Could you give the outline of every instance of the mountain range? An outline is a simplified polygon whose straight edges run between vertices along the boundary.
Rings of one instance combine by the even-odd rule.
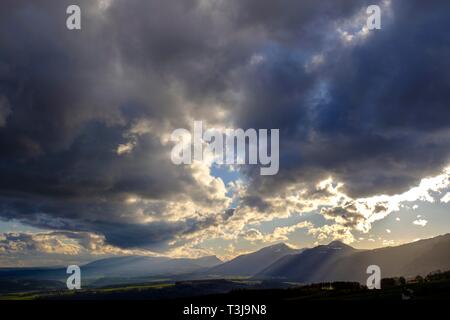
[[[368,276],[366,270],[369,265],[378,265],[381,269],[382,277],[426,275],[431,272],[439,270],[443,271],[450,270],[450,234],[393,247],[387,247],[370,250],[359,250],[338,241],[334,241],[327,245],[320,245],[313,248],[303,249],[294,249],[282,243],[263,248],[255,252],[239,256],[224,263],[215,256],[204,257],[196,259],[173,259],[165,257],[131,256],[113,257],[94,261],[81,267],[83,279],[101,283],[132,282],[140,281],[145,278],[163,278],[177,280],[230,278],[237,277],[244,277],[256,280],[268,280],[280,282],[314,283],[329,281],[356,281],[364,283]],[[65,268],[9,268],[0,270],[0,281],[15,279],[56,280],[64,281],[67,277]]]
[[[210,275],[225,276],[252,276],[258,273],[268,267],[279,259],[289,255],[293,255],[302,251],[300,250],[294,249],[283,243],[278,244],[263,248],[255,252],[249,254],[241,255],[231,260],[213,267],[206,272]]]
[[[424,275],[439,270],[450,270],[450,234],[445,235],[393,247],[387,247],[370,250],[357,250],[338,241],[308,249],[298,254],[285,256],[253,276],[257,279],[275,279],[283,281],[292,281],[306,283],[310,283],[330,281],[356,281],[364,283],[368,276],[366,272],[368,266],[375,265],[380,266],[382,278],[399,276],[410,277],[418,275]]]
[[[159,277],[168,277],[196,272],[206,271],[212,267],[222,263],[216,256],[208,256],[195,259],[189,259],[185,258],[173,259],[165,257],[133,256],[121,256],[101,259],[80,266],[83,279],[118,278],[126,278]],[[55,280],[65,280],[67,277],[66,268],[58,267],[40,268],[10,268],[0,269],[0,279],[22,279]],[[120,279],[121,283],[124,280]]]
[[[173,259],[165,257],[131,256],[125,256],[123,257],[114,257],[97,260],[87,264],[82,267],[83,274],[92,277],[131,277],[129,276],[138,277],[160,275],[165,276],[189,273],[197,271],[206,270],[223,262],[215,256],[210,256],[194,259],[181,258],[177,259]]]

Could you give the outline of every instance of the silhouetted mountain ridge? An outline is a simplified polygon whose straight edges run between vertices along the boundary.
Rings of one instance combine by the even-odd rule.
[[[255,252],[238,256],[233,259],[208,270],[207,273],[211,275],[222,276],[251,276],[257,273],[284,256],[297,253],[300,251],[290,247],[283,243],[279,243],[271,246],[265,247]]]
[[[193,259],[183,258],[179,258],[173,259],[165,257],[135,256],[126,256],[124,257],[115,257],[103,259],[91,262],[82,267],[84,274],[90,277],[137,277],[155,275],[172,275],[193,272],[212,267],[223,262],[214,256],[210,256]]]
[[[198,272],[212,267],[223,262],[215,256],[208,256],[194,259],[182,258],[178,258],[174,259],[166,257],[136,256],[120,256],[118,257],[113,257],[96,260],[81,266],[82,276],[83,279],[90,278],[102,278],[106,277],[113,278],[122,278],[162,276],[171,276],[185,273]],[[19,279],[39,279],[62,280],[67,278],[66,268],[9,268],[7,269],[0,269],[0,279],[4,278]]]
[[[320,245],[310,249],[306,249],[299,253],[285,256],[267,267],[256,274],[256,278],[269,278],[281,280],[290,280],[295,279],[295,281],[304,282],[312,282],[320,278],[321,270],[334,263],[340,258],[357,251],[357,250],[339,241],[334,241],[327,245]]]
[[[141,256],[127,256],[106,258],[94,261],[81,266],[83,282],[87,279],[92,283],[101,279],[106,279],[102,283],[113,283],[120,280],[120,283],[146,281],[150,278],[163,278],[175,280],[204,279],[232,277],[251,277],[256,280],[271,280],[292,282],[311,283],[339,281],[356,281],[364,283],[368,276],[366,270],[369,265],[378,265],[381,269],[382,277],[410,276],[423,275],[439,270],[450,270],[450,234],[393,247],[387,247],[370,250],[358,250],[339,241],[334,241],[326,245],[321,245],[307,249],[294,249],[282,243],[266,247],[252,253],[241,255],[229,261],[222,263],[215,255],[196,259]],[[65,268],[8,268],[0,270],[0,279],[66,280],[67,276]]]
[[[284,257],[274,263],[255,275],[255,279],[276,279],[286,281],[294,281],[306,283],[329,281],[354,281],[365,282],[368,276],[366,272],[368,266],[377,264],[381,269],[382,277],[425,275],[436,270],[450,270],[450,234],[393,247],[387,247],[370,250],[358,250],[339,242],[333,242],[328,245],[305,250],[301,253]]]

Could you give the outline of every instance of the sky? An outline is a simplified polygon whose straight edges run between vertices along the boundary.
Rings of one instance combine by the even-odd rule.
[[[0,4],[0,267],[59,265],[85,262],[107,256],[135,254],[186,257],[213,255],[225,260],[281,241],[300,249],[339,240],[360,249],[401,244],[450,232],[450,66],[449,1],[377,0],[276,1],[262,0],[194,0],[172,1],[155,0],[27,1],[3,0]],[[171,160],[171,133],[178,128],[192,130],[194,121],[202,121],[208,128],[279,129],[279,170],[276,175],[263,176],[256,165],[219,165],[210,159],[177,166]],[[66,29],[66,8],[73,3],[81,7],[81,30]],[[368,30],[366,8],[374,4],[381,8],[381,30]]]

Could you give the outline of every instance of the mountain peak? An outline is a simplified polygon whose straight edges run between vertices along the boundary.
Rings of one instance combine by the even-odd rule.
[[[354,248],[346,244],[339,240],[335,240],[331,242],[327,245],[327,247],[339,249],[354,249]]]
[[[277,248],[291,248],[288,245],[283,242],[281,242],[276,244],[275,244],[271,246],[268,247]]]
[[[293,250],[291,247],[282,242],[280,243],[279,243],[265,247],[259,250],[260,251],[273,251],[275,252],[280,251],[284,251]]]
[[[216,267],[210,269],[209,274],[225,276],[251,276],[261,271],[277,260],[287,255],[296,253],[298,251],[283,243],[279,243],[262,248],[255,252],[240,255]]]
[[[195,261],[200,262],[207,262],[219,264],[223,262],[223,261],[216,256],[214,255],[208,255],[210,256],[205,256],[195,259]]]

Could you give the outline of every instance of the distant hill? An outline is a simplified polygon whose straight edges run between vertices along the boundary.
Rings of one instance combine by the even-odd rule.
[[[378,265],[381,269],[382,277],[425,275],[436,270],[450,270],[450,234],[446,235],[394,247],[388,247],[371,250],[357,250],[339,242],[333,242],[325,246],[319,246],[294,255],[287,256],[277,261],[257,274],[254,278],[261,279],[275,279],[287,281],[294,281],[308,283],[328,281],[356,281],[364,283],[368,276],[365,271],[369,265]]]
[[[239,256],[223,264],[215,255],[196,259],[173,259],[165,257],[131,256],[114,257],[98,260],[81,266],[82,282],[83,286],[98,286],[122,283],[136,283],[169,279],[173,281],[241,277],[251,277],[255,280],[267,280],[281,282],[313,283],[339,281],[356,281],[364,284],[368,276],[366,272],[368,265],[379,265],[382,278],[393,277],[412,277],[418,275],[425,275],[438,270],[450,270],[450,234],[393,247],[388,247],[371,250],[358,250],[338,241],[308,249],[296,250],[282,243],[263,248],[255,252]],[[35,281],[50,280],[57,280],[64,283],[68,276],[65,268],[15,268],[0,269],[0,280],[31,280]],[[38,287],[39,282],[27,282],[8,283],[4,282],[4,286],[17,288]],[[45,286],[59,284],[40,282]]]
[[[61,267],[37,267],[35,268],[31,267],[26,268],[0,268],[0,281],[5,280],[15,280],[19,279],[34,280],[64,280],[67,278],[66,269]]]
[[[338,279],[352,279],[358,281],[364,281],[367,277],[365,270],[368,265],[375,264],[381,267],[382,277],[391,277],[398,276],[411,277],[417,275],[423,275],[439,270],[450,270],[450,234],[445,235],[393,247],[388,247],[360,252],[354,255],[341,260],[329,271],[329,278]]]
[[[357,250],[338,241],[334,241],[328,245],[321,245],[311,249],[307,249],[300,253],[288,255],[283,257],[269,266],[260,271],[255,277],[258,278],[270,278],[280,280],[293,280],[301,282],[314,282],[321,281],[322,275],[325,270],[335,264],[337,260],[353,253],[357,251]]]
[[[298,253],[300,251],[290,247],[283,243],[278,244],[263,248],[255,252],[249,254],[241,255],[229,261],[212,268],[207,271],[207,274],[221,276],[251,276],[256,274],[270,265],[279,259],[287,255]]]
[[[223,262],[216,257],[211,256],[194,259],[180,258],[182,259],[174,259],[163,257],[133,256],[122,256],[120,257],[114,257],[97,260],[81,266],[82,279],[91,278],[101,278],[106,277],[113,278],[128,277],[126,278],[151,276],[168,276],[205,270]],[[7,269],[0,269],[0,279],[32,279],[65,280],[68,276],[65,268],[9,268]]]
[[[124,257],[114,257],[95,261],[82,267],[82,271],[85,276],[92,277],[137,277],[155,275],[173,275],[193,272],[212,267],[223,262],[214,256],[211,256],[194,259],[180,258],[182,259],[172,259],[164,257],[130,256]]]

